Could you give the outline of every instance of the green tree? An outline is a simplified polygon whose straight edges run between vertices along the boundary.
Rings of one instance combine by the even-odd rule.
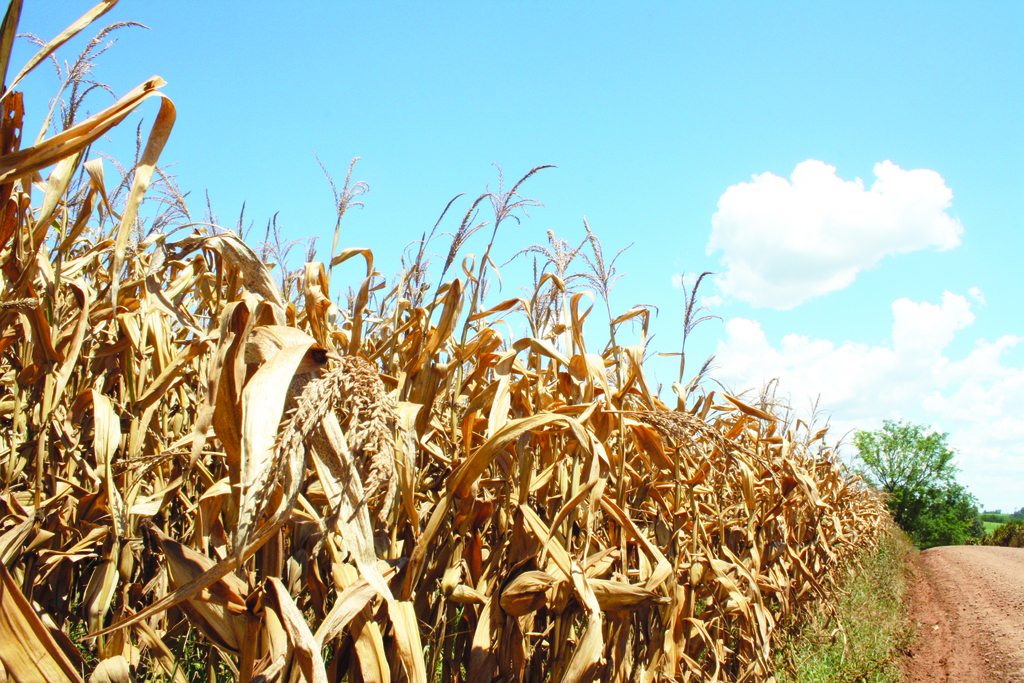
[[[907,422],[885,420],[881,430],[856,432],[854,439],[861,462],[865,465],[867,478],[887,494],[887,504],[895,520],[922,548],[963,543],[968,537],[980,535],[982,530],[975,499],[956,479],[958,469],[953,462],[956,452],[947,445],[948,433],[928,432],[924,427]]]

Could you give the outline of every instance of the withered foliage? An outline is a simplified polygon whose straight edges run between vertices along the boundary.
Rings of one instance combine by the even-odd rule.
[[[4,91],[0,154],[0,432],[0,678],[22,681],[185,679],[196,671],[178,646],[186,634],[240,681],[538,681],[769,680],[774,631],[810,605],[831,610],[838,578],[858,551],[874,543],[886,518],[882,506],[804,423],[786,424],[769,406],[691,387],[671,410],[652,392],[643,370],[644,347],[615,345],[616,326],[649,316],[642,306],[609,321],[612,343],[600,353],[587,349],[580,293],[566,288],[567,272],[534,284],[561,289],[483,307],[489,258],[463,261],[463,277],[431,284],[423,248],[394,286],[383,288],[368,249],[341,249],[326,264],[310,262],[295,277],[299,295],[289,298],[258,255],[233,232],[193,224],[190,234],[147,230],[140,211],[175,113],[154,77],[104,111],[30,145],[21,145],[22,95]],[[101,158],[87,158],[90,145],[149,97],[162,97],[158,116],[118,201],[111,201]],[[473,201],[462,232],[476,231],[478,206],[494,207],[494,225],[535,203],[518,195],[520,184]],[[330,270],[352,257],[365,259],[366,271],[343,310],[332,301]],[[505,316],[523,315],[541,337],[503,338]],[[2,29],[6,46],[14,35],[20,3],[14,2]],[[74,26],[78,31],[114,4],[104,1]]]

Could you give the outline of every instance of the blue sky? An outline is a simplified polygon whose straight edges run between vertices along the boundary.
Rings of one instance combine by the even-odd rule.
[[[545,204],[499,237],[498,260],[545,238],[547,229],[576,244],[583,238],[583,216],[611,253],[633,242],[617,264],[626,275],[614,291],[613,307],[621,311],[640,301],[660,306],[652,350],[677,351],[682,326],[680,276],[709,269],[719,274],[702,292],[721,320],[700,327],[688,343],[690,359],[718,353],[717,378],[739,391],[777,374],[797,407],[819,392],[837,433],[903,417],[950,432],[967,485],[988,509],[1024,507],[1024,351],[1021,217],[1024,95],[1024,5],[1015,2],[804,4],[647,4],[641,8],[602,3],[301,3],[282,11],[280,3],[123,2],[97,24],[133,19],[151,28],[117,31],[118,44],[99,59],[95,74],[120,95],[155,73],[164,78],[179,115],[164,155],[201,216],[206,188],[224,225],[233,225],[244,200],[258,236],[274,212],[290,237],[320,235],[321,257],[329,253],[334,218],[330,191],[314,158],[314,151],[339,181],[352,157],[361,156],[354,175],[371,186],[364,207],[345,216],[342,244],[372,247],[383,274],[395,273],[402,247],[432,225],[448,200],[462,191],[474,196],[497,182],[496,161],[511,181],[538,164],[558,165],[530,179],[523,192]],[[67,2],[46,10],[27,4],[20,29],[50,39],[92,4]],[[52,71],[40,68],[25,83],[28,130],[35,132],[57,83]],[[107,147],[124,159],[133,142],[133,125],[121,125]],[[522,271],[506,269],[502,298],[517,294]],[[672,383],[671,361],[650,367],[657,382]],[[21,42],[11,60],[15,71],[33,51]],[[88,107],[96,112],[111,100],[98,92]],[[143,107],[147,129],[157,109],[154,102]]]

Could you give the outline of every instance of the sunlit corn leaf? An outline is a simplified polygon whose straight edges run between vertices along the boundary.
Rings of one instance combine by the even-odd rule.
[[[67,655],[57,644],[13,580],[5,567],[0,565],[0,646],[0,659],[8,679],[15,681],[44,681],[48,683],[78,682],[82,681]]]

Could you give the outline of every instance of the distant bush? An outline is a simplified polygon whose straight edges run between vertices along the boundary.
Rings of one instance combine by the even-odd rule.
[[[982,522],[988,522],[1000,524],[1003,524],[1015,518],[1013,515],[995,512],[985,512],[978,516]]]
[[[987,540],[986,545],[1020,548],[1024,547],[1024,522],[1014,519],[996,529]]]

